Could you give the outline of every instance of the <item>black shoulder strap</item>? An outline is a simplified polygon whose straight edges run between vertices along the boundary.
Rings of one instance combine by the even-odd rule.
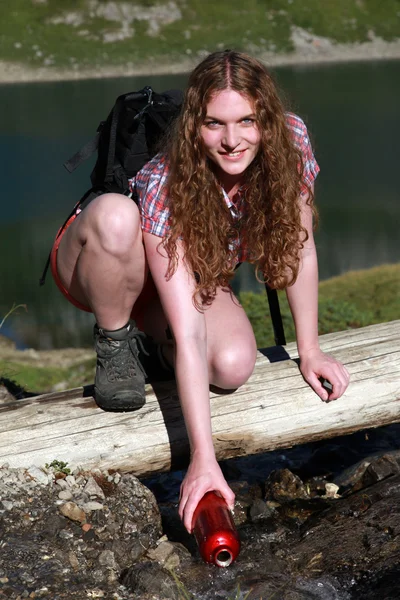
[[[267,294],[271,317],[274,333],[275,345],[286,345],[286,342],[281,314],[278,295],[276,290],[269,287],[268,284],[265,284]]]

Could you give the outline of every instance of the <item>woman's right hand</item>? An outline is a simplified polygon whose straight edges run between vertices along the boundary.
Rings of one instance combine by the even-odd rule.
[[[229,509],[233,510],[235,497],[233,492],[228,485],[214,456],[202,456],[198,454],[193,454],[187,473],[181,485],[179,509],[179,514],[187,531],[192,534],[193,526],[192,520],[194,512],[198,504],[207,491],[212,491],[219,492],[226,502]]]

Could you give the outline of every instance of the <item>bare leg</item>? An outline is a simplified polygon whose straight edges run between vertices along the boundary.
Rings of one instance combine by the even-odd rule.
[[[223,389],[235,389],[247,381],[253,371],[256,358],[257,348],[252,327],[244,310],[231,291],[219,289],[216,297],[211,306],[206,308],[205,313],[207,332],[207,344],[210,384]],[[166,332],[168,324],[160,304],[157,298],[150,306],[145,318],[145,331],[154,337],[162,346],[162,351],[169,364],[173,365],[174,357],[173,342],[167,338]]]
[[[252,374],[256,359],[257,350],[256,343],[252,327],[244,310],[234,295],[230,290],[219,289],[216,298],[210,307],[206,309],[205,313],[207,329],[207,342],[210,383],[220,388],[227,389],[236,389],[245,383]]]
[[[129,319],[132,308],[145,283],[147,270],[138,209],[132,200],[117,194],[106,194],[94,200],[78,217],[66,231],[59,247],[57,264],[60,277],[65,287],[75,299],[90,307],[100,327],[111,330],[117,329],[125,325]]]
[[[92,309],[97,321],[94,332],[97,361],[94,393],[97,404],[106,411],[131,411],[142,407],[145,402],[145,374],[139,358],[139,350],[142,346],[142,336],[130,318],[132,308],[145,283],[147,270],[138,209],[132,200],[117,194],[107,194],[97,198],[77,217],[64,234],[57,255],[57,266],[60,279],[67,290],[76,300]]]

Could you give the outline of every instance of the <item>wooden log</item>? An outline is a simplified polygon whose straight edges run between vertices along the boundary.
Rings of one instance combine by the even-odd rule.
[[[221,395],[211,393],[213,439],[218,460],[282,448],[400,421],[400,320],[357,329],[320,336],[321,348],[343,362],[351,373],[351,382],[344,396],[338,400],[328,403],[322,402],[303,380],[298,368],[298,354],[294,343],[259,351],[254,373],[246,384],[233,393]],[[0,408],[0,465],[6,463],[13,467],[43,466],[55,459],[65,461],[72,467],[113,469],[134,472],[138,477],[183,466],[188,462],[188,441],[174,383],[147,385],[145,407],[134,413],[105,413],[97,407],[91,395],[91,388],[83,388],[48,394],[4,404]]]

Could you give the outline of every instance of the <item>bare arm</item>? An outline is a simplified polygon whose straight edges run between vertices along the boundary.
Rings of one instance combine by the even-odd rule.
[[[305,243],[301,253],[301,261],[299,274],[295,283],[286,289],[288,300],[295,324],[297,344],[300,358],[300,369],[305,379],[323,400],[331,400],[339,398],[346,390],[349,380],[348,372],[342,364],[320,350],[318,338],[318,265],[312,227],[312,212],[306,201],[307,197],[300,197],[302,209],[302,224],[307,230],[309,237]],[[327,379],[333,386],[332,392],[328,393],[321,384],[320,377]]]
[[[180,514],[187,529],[191,530],[193,513],[199,501],[206,492],[212,490],[219,490],[229,505],[233,504],[234,496],[223,477],[215,457],[212,436],[209,391],[209,378],[207,358],[207,334],[204,314],[196,308],[193,302],[193,294],[195,287],[194,275],[189,272],[183,261],[183,248],[178,246],[179,260],[177,270],[169,280],[165,279],[168,263],[165,251],[159,247],[161,239],[151,234],[144,233],[144,241],[149,267],[160,297],[161,302],[175,340],[175,369],[179,396],[191,449],[191,463],[181,489]]]

